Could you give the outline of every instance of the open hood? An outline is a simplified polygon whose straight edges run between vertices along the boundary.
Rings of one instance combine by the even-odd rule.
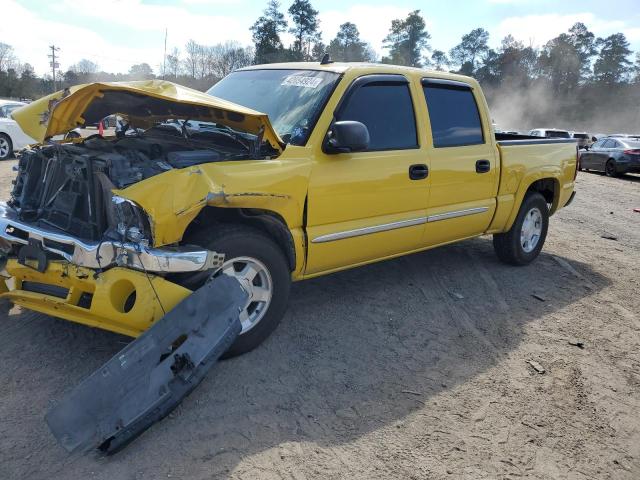
[[[75,86],[42,98],[13,112],[12,116],[18,123],[25,133],[40,142],[55,135],[62,135],[79,126],[98,122],[105,117],[112,114],[119,114],[127,119],[134,127],[147,128],[162,120],[173,118],[198,120],[218,123],[256,135],[262,133],[263,139],[278,151],[282,151],[284,144],[273,128],[267,115],[253,110],[168,81],[149,80],[143,81],[94,83]]]

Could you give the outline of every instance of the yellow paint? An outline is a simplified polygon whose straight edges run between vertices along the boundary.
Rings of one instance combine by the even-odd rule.
[[[50,262],[46,271],[42,273],[19,264],[13,259],[9,259],[5,270],[15,279],[14,288],[0,295],[21,306],[49,315],[135,337],[144,331],[164,314],[150,283],[150,279],[166,312],[189,295],[191,291],[153,275],[147,276],[142,273],[119,267],[94,275],[94,270],[73,266],[66,262]],[[64,299],[22,290],[22,284],[26,281],[54,285],[68,289],[68,295]],[[93,294],[90,308],[84,308],[78,305],[83,293]],[[137,298],[130,311],[124,312],[124,304],[134,290]]]
[[[150,127],[158,121],[177,117],[171,111],[171,106],[179,105],[194,107],[187,110],[189,119],[223,123],[231,127],[256,134],[264,128],[264,138],[277,150],[281,150],[282,142],[271,125],[267,115],[171,82],[158,80],[94,83],[74,86],[64,91],[59,91],[35,101],[13,112],[12,115],[26,134],[41,142],[56,135],[62,135],[84,123],[83,114],[90,108],[97,108],[106,103],[105,94],[117,95],[119,101],[117,106],[109,105],[111,114],[119,114],[127,118],[138,128]],[[148,101],[147,105],[130,101],[131,95]]]
[[[140,205],[151,218],[154,245],[158,247],[179,242],[188,226],[204,207],[266,209],[282,218],[292,234],[297,262],[291,277],[299,280],[430,248],[487,233],[503,232],[511,227],[527,189],[535,180],[553,178],[560,188],[551,212],[563,206],[571,195],[576,164],[575,147],[569,144],[498,147],[495,143],[486,101],[476,80],[462,76],[389,65],[337,64],[326,65],[298,63],[252,67],[257,68],[310,68],[339,72],[342,78],[328,102],[305,146],[287,146],[276,159],[220,162],[169,171],[115,192]],[[53,261],[45,274],[39,274],[10,261],[7,270],[19,280],[30,279],[72,288],[67,300],[15,290],[2,295],[26,307],[71,320],[135,336],[154,322],[161,313],[144,274],[116,267],[93,278],[93,272],[77,269],[83,276],[60,274],[67,267]],[[409,80],[416,116],[418,148],[408,150],[329,155],[322,152],[322,144],[339,100],[354,79],[372,73],[403,74]],[[425,76],[469,82],[481,110],[486,143],[482,145],[437,149],[433,147],[429,118],[421,82]],[[103,89],[123,89],[165,99],[245,114],[243,129],[251,132],[264,127],[273,146],[280,143],[266,116],[165,82],[127,83],[77,87],[54,108],[52,119],[46,127],[29,123],[28,134],[41,138],[73,127],[81,118],[84,109]],[[319,236],[390,223],[421,218],[478,207],[486,208],[487,212],[323,243],[312,242]],[[190,292],[157,276],[152,279],[166,307],[170,308]],[[140,306],[125,315],[114,308],[111,298],[121,302],[128,289],[117,290],[118,282],[132,282],[139,291]],[[416,163],[429,165],[429,178],[413,182],[408,176],[408,167]],[[94,302],[89,310],[76,306],[79,291],[94,292]],[[40,102],[13,115],[27,120],[42,111],[44,103]],[[475,173],[475,162],[479,159],[490,160],[491,172],[482,174]]]

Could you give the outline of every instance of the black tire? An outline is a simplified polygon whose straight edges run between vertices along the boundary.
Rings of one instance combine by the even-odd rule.
[[[539,254],[544,244],[547,234],[549,219],[549,210],[545,199],[539,192],[529,192],[525,196],[517,216],[511,229],[507,232],[493,235],[493,244],[495,252],[500,260],[507,264],[519,266],[526,265],[532,262]],[[521,234],[525,218],[534,208],[538,209],[541,215],[541,231],[535,248],[529,252],[525,250],[521,242]]]
[[[272,295],[264,316],[249,330],[239,336],[222,358],[227,358],[243,354],[252,350],[262,343],[275,329],[286,312],[291,283],[291,276],[289,265],[283,252],[270,236],[258,229],[244,225],[220,223],[213,226],[208,230],[200,232],[189,239],[189,242],[217,252],[225,254],[225,262],[234,258],[245,257],[250,257],[260,261],[267,269],[272,281]],[[214,272],[208,271],[186,277],[181,283],[191,289],[199,288]]]
[[[4,134],[0,134],[0,139],[2,139],[4,144],[5,141],[8,147],[8,148],[5,154],[0,153],[0,161],[6,160],[12,157],[13,155],[13,147],[11,139],[8,135]]]
[[[619,175],[617,171],[617,169],[616,164],[614,159],[609,159],[606,163],[605,168],[605,172],[606,176],[613,177],[618,177]]]

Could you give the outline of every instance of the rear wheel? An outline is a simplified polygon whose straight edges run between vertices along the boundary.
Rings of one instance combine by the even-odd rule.
[[[13,147],[11,139],[5,134],[0,134],[0,161],[5,160],[11,157],[13,153]]]
[[[217,224],[209,230],[200,233],[190,241],[208,249],[225,254],[225,260],[222,268],[186,276],[181,283],[191,289],[199,288],[210,278],[223,274],[235,277],[250,296],[240,315],[242,329],[239,336],[224,357],[236,356],[248,352],[256,347],[266,339],[278,325],[287,308],[291,279],[288,263],[280,247],[265,233],[257,229],[243,225],[225,224]]]
[[[525,197],[511,229],[507,233],[494,234],[493,239],[494,250],[501,261],[513,265],[525,265],[531,263],[539,254],[545,242],[548,226],[549,210],[545,199],[539,192],[530,192]]]
[[[609,159],[606,164],[605,167],[605,174],[610,177],[616,177],[620,174],[617,173],[617,169],[615,160],[611,159]]]

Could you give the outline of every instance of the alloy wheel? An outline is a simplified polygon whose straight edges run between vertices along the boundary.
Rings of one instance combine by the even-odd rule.
[[[4,138],[0,136],[0,159],[3,159],[9,156],[10,152],[9,153],[10,146],[8,141]]]
[[[242,256],[230,259],[224,262],[223,265],[214,275],[218,275],[222,273],[236,278],[247,293],[249,297],[246,304],[241,312],[239,316],[242,327],[241,334],[245,333],[257,325],[267,312],[273,296],[273,282],[270,274],[266,266],[260,261],[254,258]]]
[[[524,218],[522,225],[520,239],[523,250],[527,253],[532,252],[536,247],[540,239],[542,232],[542,213],[536,206],[527,212]]]

